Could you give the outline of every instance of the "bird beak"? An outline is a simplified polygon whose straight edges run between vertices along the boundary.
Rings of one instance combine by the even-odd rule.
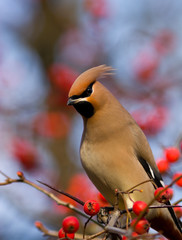
[[[67,105],[74,105],[79,102],[83,100],[79,98],[78,99],[74,99],[71,97],[70,97],[67,102]]]
[[[67,105],[74,105],[75,101],[74,99],[70,98],[69,98],[67,102]]]
[[[74,99],[71,97],[70,97],[67,102],[67,105],[74,105],[80,102],[86,101],[88,99],[86,98],[80,98]]]

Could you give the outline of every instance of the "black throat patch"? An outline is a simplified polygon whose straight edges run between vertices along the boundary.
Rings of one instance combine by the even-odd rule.
[[[94,114],[94,109],[91,103],[90,103],[86,101],[81,101],[76,104],[74,104],[75,109],[83,116],[87,118],[89,118],[93,116]]]

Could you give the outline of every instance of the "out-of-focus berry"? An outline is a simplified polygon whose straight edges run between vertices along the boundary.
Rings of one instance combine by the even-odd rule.
[[[56,87],[62,92],[68,94],[69,91],[73,83],[77,77],[78,75],[78,73],[70,67],[64,64],[53,64],[49,69],[49,76],[51,81],[54,85]]]
[[[133,112],[132,115],[134,119],[135,119],[137,123],[145,133],[145,134],[150,135],[154,135],[156,134],[163,128],[167,121],[168,111],[167,109],[163,107],[151,106],[151,108],[147,108],[139,109]]]
[[[181,207],[177,205],[179,207],[175,207],[173,208],[175,213],[177,217],[177,218],[181,218],[182,216],[182,207]]]
[[[175,184],[180,187],[182,187],[182,178],[182,172],[177,172],[179,173],[175,173],[173,176],[173,180],[177,179],[178,177],[181,177],[181,178],[179,178],[180,179],[176,181]]]
[[[34,121],[33,125],[35,132],[44,137],[51,138],[61,138],[66,137],[69,131],[70,127],[70,121],[67,115],[63,112],[45,112],[38,115],[37,115]]]
[[[165,154],[166,158],[169,163],[173,163],[177,161],[178,161],[178,160],[180,157],[180,152],[178,148],[174,147],[169,147],[165,149]]]
[[[109,203],[103,201],[98,198],[98,191],[96,188],[87,176],[83,173],[80,173],[73,175],[69,182],[68,187],[65,191],[85,202],[89,199],[93,199],[97,201],[101,207],[109,206]],[[67,214],[71,212],[71,210],[63,206],[60,206],[54,203],[54,207],[56,211],[58,211],[62,214]],[[81,209],[82,209],[82,207],[72,199],[69,199],[69,203]],[[60,199],[67,202],[68,201],[68,197],[62,195],[61,194]],[[83,190],[84,188],[84,192]]]
[[[158,168],[160,173],[162,174],[167,172],[169,169],[169,164],[167,160],[163,159],[158,159],[156,162]]]
[[[137,79],[143,83],[146,82],[151,81],[155,74],[159,66],[159,61],[158,56],[151,51],[143,51],[137,56],[134,62],[134,71],[136,75]]]
[[[27,170],[31,170],[37,167],[37,163],[38,155],[37,151],[35,147],[32,143],[27,140],[20,138],[15,138],[12,143],[12,149],[14,157],[16,158],[23,167],[23,168]]]

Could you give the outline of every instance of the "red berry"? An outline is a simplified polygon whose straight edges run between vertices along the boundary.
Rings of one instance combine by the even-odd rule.
[[[170,192],[170,190],[169,192],[167,188],[165,191],[161,192],[163,190],[164,190],[164,187],[160,187],[156,189],[154,193],[155,198],[158,193],[159,194],[159,196],[158,196],[156,200],[161,203],[165,203],[170,200],[171,195]],[[159,193],[160,191],[161,193],[160,194]]]
[[[158,133],[164,126],[166,123],[167,118],[168,114],[168,110],[165,108],[161,106],[158,106],[158,107],[154,105],[148,104],[147,107],[135,110],[132,114],[133,117],[144,132],[148,135],[154,135]],[[143,117],[144,116],[146,117]]]
[[[170,196],[170,200],[173,198],[174,192],[172,188],[169,188],[167,189]]]
[[[37,133],[41,136],[48,138],[64,138],[68,134],[70,126],[70,122],[68,116],[63,112],[51,111],[53,112],[43,112],[38,114],[35,118],[33,123],[33,127],[36,133]]]
[[[181,178],[177,181],[175,182],[177,186],[178,185],[180,187],[182,187],[182,172],[180,172],[173,175],[173,180],[174,180],[179,177],[181,176]]]
[[[158,159],[156,162],[158,168],[160,173],[162,174],[167,172],[169,169],[169,164],[167,160],[163,159]]]
[[[73,216],[69,216],[65,218],[62,223],[62,226],[65,233],[75,233],[79,228],[79,222],[77,218]]]
[[[61,93],[66,92],[64,93],[68,94],[69,90],[71,87],[75,79],[77,78],[78,74],[75,70],[70,67],[70,66],[62,64],[53,64],[49,69],[49,76],[51,81],[59,91],[60,89]]]
[[[177,161],[178,161],[178,160],[180,157],[180,152],[178,148],[174,147],[168,147],[170,148],[166,148],[165,151],[166,158],[168,162],[173,163]]]
[[[69,238],[74,239],[74,235],[76,234],[72,233],[68,233],[66,234],[63,229],[62,227],[58,232],[58,237],[64,239],[62,240],[67,240]]]
[[[147,203],[146,203],[142,201],[136,201],[137,202],[134,202],[133,207],[133,211],[137,216],[143,211],[145,210],[143,209],[146,209],[145,213],[147,214],[148,212]]]
[[[137,56],[134,62],[134,70],[137,77],[139,81],[144,82],[146,82],[152,80],[153,78],[154,77],[159,65],[159,61],[158,56],[151,51],[143,50],[145,51],[140,52]]]
[[[149,231],[150,226],[149,222],[145,219],[144,218],[140,220],[139,221],[136,225],[134,229],[136,233],[141,234],[143,234]],[[136,218],[132,220],[131,225],[132,226],[134,225],[137,220]]]
[[[84,207],[84,212],[89,215],[92,216],[96,215],[100,210],[100,206],[98,202],[94,200],[89,200],[85,202]]]
[[[177,205],[179,207],[175,207],[173,208],[175,213],[177,217],[177,218],[181,218],[182,216],[182,207],[181,207]]]

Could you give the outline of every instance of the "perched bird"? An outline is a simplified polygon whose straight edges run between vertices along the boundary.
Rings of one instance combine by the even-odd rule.
[[[130,198],[134,201],[141,200],[149,203],[154,196],[155,188],[163,186],[163,182],[157,167],[149,144],[143,132],[132,117],[114,96],[97,80],[101,77],[111,74],[112,68],[105,65],[100,65],[83,72],[74,82],[69,92],[68,105],[72,105],[82,116],[84,124],[84,129],[81,142],[80,155],[82,164],[88,176],[97,188],[112,205],[115,203],[115,189],[121,191],[125,191],[142,182],[152,179],[156,183],[148,182],[136,187],[143,192],[135,191],[131,194],[131,198],[126,194],[124,198],[128,208],[132,207],[133,203]],[[182,240],[181,226],[179,221],[176,217],[172,208],[158,208],[154,210],[150,210],[147,216],[152,228],[158,231],[171,240]],[[120,209],[124,209],[124,203],[121,197],[119,205]]]

